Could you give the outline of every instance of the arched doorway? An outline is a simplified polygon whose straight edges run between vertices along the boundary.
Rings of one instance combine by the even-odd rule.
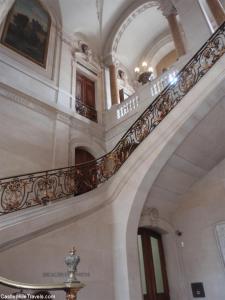
[[[76,147],[78,148],[75,148],[75,165],[87,164],[90,165],[90,170],[93,166],[94,163],[95,165],[95,157],[88,151],[80,147]],[[93,189],[93,186],[96,186],[94,182],[90,182],[89,180],[83,180],[81,181],[77,180],[77,184],[79,185],[79,190],[81,194],[84,193],[85,193]],[[88,176],[85,176],[85,169],[86,168],[82,169],[82,166],[79,167],[79,172],[83,173],[84,177],[84,178],[88,178]],[[94,173],[96,173],[95,168],[93,168]],[[92,177],[95,178],[95,176]]]
[[[75,148],[75,165],[81,164],[84,163],[95,160],[95,158],[91,153],[84,149],[80,147],[76,147],[78,148]]]
[[[170,300],[166,266],[164,252],[163,244],[161,234],[148,228],[142,228],[144,227],[138,229],[138,247],[140,267],[141,282],[143,297],[144,300]]]

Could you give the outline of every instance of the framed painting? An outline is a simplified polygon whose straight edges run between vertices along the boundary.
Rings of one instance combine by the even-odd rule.
[[[42,66],[42,67],[46,67],[46,63],[48,48],[49,38],[51,23],[51,19],[47,11],[46,11],[38,0],[16,0],[14,4],[7,17],[1,40],[1,43],[25,57],[38,64]]]

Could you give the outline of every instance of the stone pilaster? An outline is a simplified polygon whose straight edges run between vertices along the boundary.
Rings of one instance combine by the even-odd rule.
[[[164,16],[167,18],[169,26],[173,39],[177,53],[177,56],[180,57],[185,54],[185,48],[182,36],[180,29],[179,24],[177,20],[177,13],[176,9],[171,2],[172,1],[166,0],[160,0],[160,8]]]
[[[112,105],[117,104],[119,104],[120,103],[119,98],[118,88],[117,81],[117,73],[115,64],[111,64],[110,66],[109,64],[110,81],[111,93]]]
[[[181,33],[179,25],[177,19],[176,14],[172,13],[171,14],[167,16],[167,18],[169,25],[170,29],[173,39],[177,53],[177,56],[180,57],[185,54],[185,49]]]

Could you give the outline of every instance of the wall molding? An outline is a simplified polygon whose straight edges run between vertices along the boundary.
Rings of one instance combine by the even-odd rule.
[[[0,96],[1,96],[11,101],[24,106],[27,108],[39,113],[47,116],[51,118],[57,119],[67,124],[71,122],[70,117],[71,119],[71,115],[65,112],[62,112],[58,107],[57,109],[56,104],[53,103],[53,105],[41,101],[28,95],[23,93],[8,86],[2,83],[0,83]]]

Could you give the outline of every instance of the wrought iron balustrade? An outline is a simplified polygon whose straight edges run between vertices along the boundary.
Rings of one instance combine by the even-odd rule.
[[[76,112],[81,115],[95,122],[97,122],[97,112],[93,107],[89,106],[82,102],[78,99],[76,99],[76,105],[75,103]]]
[[[33,173],[2,179],[0,181],[0,195],[1,199],[0,214],[3,214],[22,209],[38,205],[46,205],[50,202],[59,199],[68,197],[74,194],[75,188],[75,167],[70,167],[66,168]]]
[[[1,201],[0,214],[5,214],[10,212],[40,204],[45,204],[49,202],[70,196],[74,194],[78,195],[94,189],[114,175],[137,147],[157,126],[196,84],[211,68],[225,52],[225,22],[211,37],[187,64],[177,75],[176,79],[162,91],[130,128],[117,144],[112,151],[98,159],[90,162],[68,168],[47,171],[3,179],[0,182],[0,197]]]

